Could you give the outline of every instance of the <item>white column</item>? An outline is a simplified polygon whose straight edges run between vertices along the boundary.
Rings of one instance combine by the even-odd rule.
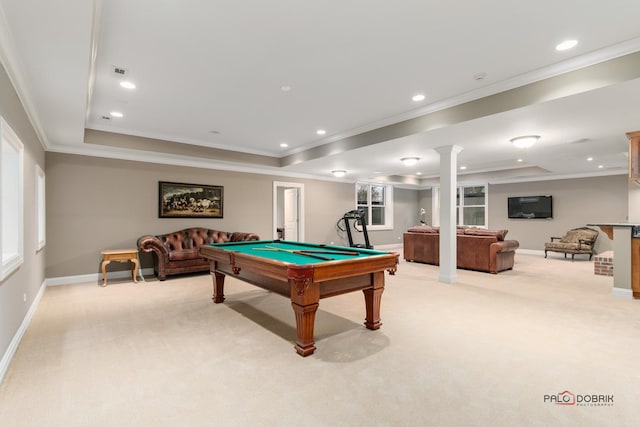
[[[440,155],[440,248],[439,256],[440,260],[439,273],[439,281],[446,283],[455,283],[457,279],[456,230],[456,198],[457,176],[457,155],[463,148],[459,146],[452,145],[434,148]]]

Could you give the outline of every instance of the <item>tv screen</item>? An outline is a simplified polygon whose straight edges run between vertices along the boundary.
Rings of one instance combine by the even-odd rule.
[[[549,219],[553,217],[552,202],[552,196],[548,195],[542,196],[531,196],[509,197],[508,200],[508,217],[511,218],[539,219]]]

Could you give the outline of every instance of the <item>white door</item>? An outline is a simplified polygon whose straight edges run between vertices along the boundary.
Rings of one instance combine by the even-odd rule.
[[[298,189],[296,188],[284,189],[284,240],[298,241]]]

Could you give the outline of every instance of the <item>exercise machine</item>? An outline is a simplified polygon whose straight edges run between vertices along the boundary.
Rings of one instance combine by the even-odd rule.
[[[350,247],[373,249],[373,247],[370,243],[366,226],[365,209],[359,209],[357,210],[352,210],[344,214],[337,224],[338,229],[342,231],[346,231]],[[360,243],[354,243],[352,231],[352,226],[355,231],[363,233],[364,240],[364,244]]]

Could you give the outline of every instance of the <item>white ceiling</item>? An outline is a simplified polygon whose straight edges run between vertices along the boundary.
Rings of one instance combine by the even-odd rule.
[[[73,153],[330,179],[331,169],[347,169],[346,180],[381,179],[422,187],[438,176],[439,158],[433,147],[455,144],[464,148],[457,159],[466,167],[459,179],[520,180],[627,173],[626,132],[640,130],[640,71],[616,72],[627,77],[586,82],[574,71],[640,51],[640,1],[585,2],[580,0],[521,2],[490,0],[471,2],[353,0],[338,2],[263,1],[87,0],[0,0],[0,57],[47,151]],[[85,143],[85,129],[146,137],[183,144],[282,158],[282,166],[229,161],[221,151],[219,161],[186,156],[167,156],[160,147],[144,150]],[[454,114],[472,101],[534,82],[565,77],[561,91],[546,90],[544,97],[520,93],[496,110],[418,127],[410,119],[422,120],[449,107]],[[513,148],[508,139],[525,134],[541,135],[538,145],[524,152]],[[112,67],[121,67],[138,88],[131,91],[121,88]],[[554,45],[569,37],[580,41],[576,48],[561,53]],[[422,158],[418,165],[407,169],[398,159],[409,155]],[[426,100],[417,104],[410,99],[416,92],[426,94]],[[113,110],[121,111],[125,117],[104,119]],[[384,127],[385,138],[365,132]],[[323,137],[314,133],[321,128],[328,132]],[[473,78],[481,72],[487,76],[480,81]],[[388,126],[408,119],[406,125]]]

